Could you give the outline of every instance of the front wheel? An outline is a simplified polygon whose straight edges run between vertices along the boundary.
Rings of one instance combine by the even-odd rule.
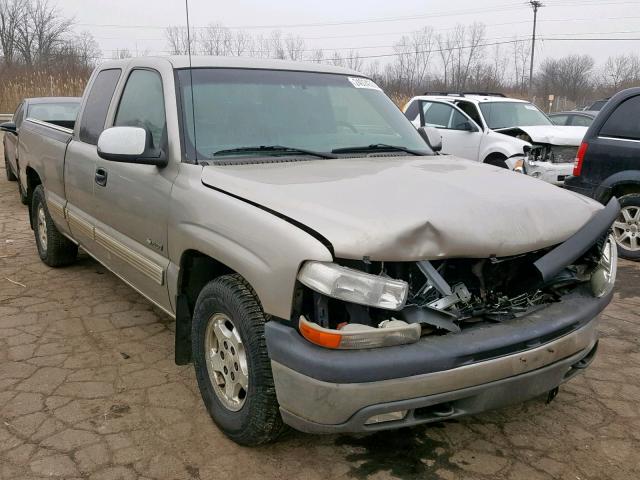
[[[640,261],[640,194],[631,194],[620,197],[619,202],[622,210],[613,225],[613,231],[620,254],[620,256],[627,259]]]
[[[508,169],[508,166],[506,162],[507,158],[507,157],[501,154],[496,153],[490,155],[485,159],[484,163],[487,164],[495,166],[501,168]]]
[[[78,253],[78,246],[72,242],[60,233],[54,223],[49,213],[45,198],[45,193],[42,185],[38,185],[33,192],[32,203],[32,226],[34,231],[36,243],[39,255],[42,261],[47,265],[51,267],[59,267],[69,265],[75,261]]]
[[[240,275],[225,275],[208,283],[200,293],[196,303],[192,326],[192,348],[195,371],[200,391],[206,407],[215,423],[229,438],[242,445],[253,446],[270,442],[278,438],[284,427],[279,411],[264,333],[265,316],[254,292]]]

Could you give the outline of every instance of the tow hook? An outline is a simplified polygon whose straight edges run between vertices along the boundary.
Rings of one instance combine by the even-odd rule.
[[[547,405],[549,404],[555,399],[559,392],[559,387],[556,387],[554,388],[548,392],[546,403]]]

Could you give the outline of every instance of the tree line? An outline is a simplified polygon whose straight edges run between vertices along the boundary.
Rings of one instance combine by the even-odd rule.
[[[487,37],[485,24],[476,22],[439,32],[428,26],[403,36],[391,46],[392,52],[375,55],[363,55],[356,49],[333,49],[310,47],[303,38],[278,31],[258,35],[216,24],[193,28],[189,36],[184,26],[170,26],[165,30],[166,50],[161,54],[186,54],[190,50],[195,55],[241,56],[310,61],[347,67],[370,76],[400,105],[413,95],[429,91],[496,91],[523,98],[531,97],[546,108],[549,95],[554,95],[556,99],[552,109],[567,109],[587,104],[591,100],[608,96],[623,88],[640,85],[640,56],[635,53],[615,55],[599,66],[589,54],[574,54],[559,58],[548,57],[536,66],[532,92],[529,92],[530,41],[515,38],[498,40]],[[96,41],[89,32],[76,33],[73,18],[65,17],[50,0],[0,0],[0,100],[0,111],[11,111],[21,96],[50,95],[78,95],[102,54]],[[128,49],[112,51],[112,58],[126,58],[132,56]]]
[[[598,66],[589,54],[574,54],[559,58],[546,58],[534,70],[533,91],[529,93],[529,66],[531,51],[531,40],[514,39],[499,41],[487,38],[485,24],[476,22],[469,25],[458,25],[446,32],[437,32],[429,26],[403,36],[392,47],[394,53],[373,58],[363,56],[356,48],[343,53],[338,50],[309,48],[303,38],[274,31],[267,35],[253,35],[217,24],[195,29],[188,35],[185,27],[173,26],[166,29],[167,53],[185,55],[191,46],[192,54],[228,56],[246,56],[328,63],[357,70],[371,77],[399,103],[416,94],[428,91],[482,91],[501,92],[523,98],[531,96],[541,105],[546,106],[550,94],[557,98],[552,109],[568,109],[584,105],[595,99],[608,96],[624,88],[640,85],[640,56],[634,53],[612,56],[602,65]]]

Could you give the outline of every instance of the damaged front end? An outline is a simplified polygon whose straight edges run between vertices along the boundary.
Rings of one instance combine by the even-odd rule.
[[[522,172],[530,176],[558,185],[562,185],[564,181],[572,172],[579,145],[556,144],[542,141],[533,138],[526,132],[519,128],[501,130],[500,133],[510,136],[529,143],[531,147],[525,147],[524,158]]]
[[[340,260],[335,263],[307,262],[300,271],[293,318],[298,318],[300,333],[312,343],[332,349],[362,349],[414,343],[424,336],[455,334],[478,325],[506,322],[524,316],[558,302],[581,286],[589,285],[595,298],[610,294],[615,281],[617,262],[616,246],[608,231],[619,209],[617,199],[613,200],[578,232],[561,245],[511,257],[478,259],[456,258],[430,261],[394,262]]]

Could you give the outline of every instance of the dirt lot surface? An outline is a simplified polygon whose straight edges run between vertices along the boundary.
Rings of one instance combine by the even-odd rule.
[[[615,302],[607,309],[601,323],[602,340],[597,359],[586,373],[562,387],[559,396],[548,406],[542,398],[518,406],[439,425],[364,436],[309,436],[292,432],[275,445],[254,449],[240,448],[219,433],[202,406],[192,368],[173,364],[173,322],[85,254],[74,267],[54,270],[39,262],[25,207],[19,203],[16,184],[7,182],[0,168],[0,478],[181,479],[313,479],[317,478],[516,479],[640,479],[640,264],[622,262]]]

